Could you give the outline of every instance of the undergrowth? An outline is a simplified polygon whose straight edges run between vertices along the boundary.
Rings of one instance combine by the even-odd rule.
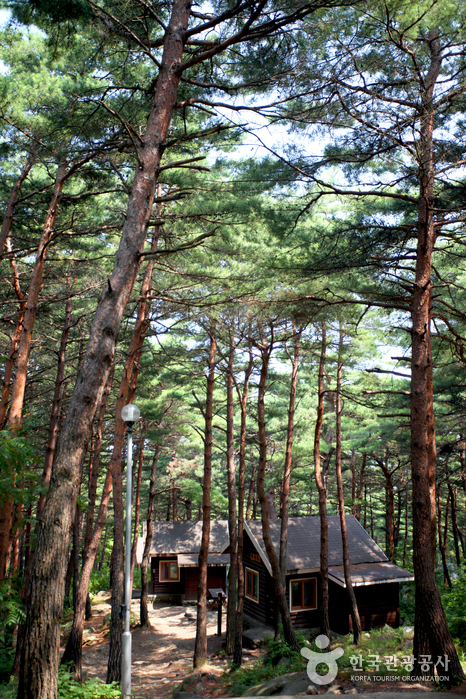
[[[121,695],[120,687],[115,682],[109,685],[103,684],[101,680],[97,679],[91,679],[81,683],[74,681],[71,674],[67,670],[60,668],[59,673],[57,699],[120,699]],[[0,684],[0,695],[1,699],[16,699],[17,689],[17,680],[13,678],[8,684]]]

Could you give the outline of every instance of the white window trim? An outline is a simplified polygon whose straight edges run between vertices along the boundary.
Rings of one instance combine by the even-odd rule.
[[[253,569],[249,568],[245,566],[245,597],[249,600],[254,602],[259,605],[259,572]],[[247,594],[247,571],[251,572],[252,573],[257,576],[257,585],[258,595],[257,599]]]
[[[165,560],[160,560],[159,563],[159,582],[169,583],[174,582],[179,582],[180,580],[180,568],[178,565],[177,560],[172,560],[167,559]],[[164,563],[168,563],[170,564],[175,563],[177,567],[177,574],[178,574],[176,579],[174,578],[163,579],[161,576],[161,569],[163,564],[166,564]]]
[[[294,578],[290,579],[289,584],[289,596],[290,612],[310,611],[318,609],[318,597],[317,578],[314,576],[310,577],[302,578]],[[309,581],[313,579],[315,585],[316,599],[316,605],[312,607],[306,607],[292,608],[292,582],[302,582]]]

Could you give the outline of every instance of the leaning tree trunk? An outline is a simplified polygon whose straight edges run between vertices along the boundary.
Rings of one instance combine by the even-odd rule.
[[[185,0],[174,0],[171,17],[165,36],[163,54],[152,107],[138,155],[139,166],[136,170],[120,243],[111,277],[99,303],[91,329],[85,356],[60,436],[52,476],[36,545],[36,553],[31,573],[30,595],[26,623],[26,640],[21,666],[18,699],[33,695],[37,699],[55,699],[57,692],[58,660],[60,625],[63,607],[63,585],[71,524],[86,444],[89,438],[93,418],[100,402],[114,356],[116,342],[123,313],[133,288],[138,272],[148,224],[152,211],[157,175],[165,141],[177,96],[180,74],[177,70],[183,54],[184,38],[190,15],[190,4]]]
[[[325,323],[322,323],[322,334],[318,381],[318,401],[316,425],[315,424],[314,448],[315,479],[319,497],[320,537],[320,581],[321,601],[320,605],[321,615],[321,632],[330,639],[329,608],[328,563],[328,530],[327,507],[327,491],[321,468],[321,461],[320,444],[324,412],[324,379],[326,348],[326,330]]]
[[[248,398],[249,382],[253,367],[253,356],[251,343],[249,343],[249,362],[245,372],[242,392],[239,397],[241,410],[240,441],[238,469],[238,537],[237,550],[238,572],[238,600],[236,613],[235,632],[235,643],[233,661],[235,665],[241,665],[242,659],[243,608],[244,604],[244,570],[243,563],[244,527],[245,466],[246,442],[247,398]]]
[[[342,411],[341,402],[341,394],[342,362],[341,357],[343,349],[343,331],[340,326],[339,356],[338,359],[336,401],[336,448],[335,455],[337,488],[340,520],[342,541],[344,574],[347,591],[351,609],[351,613],[353,637],[355,646],[360,643],[362,635],[362,630],[356,598],[351,579],[349,549],[346,522],[344,499],[341,465],[341,446],[342,442],[341,421],[341,415]]]
[[[226,393],[227,405],[227,429],[226,433],[227,451],[228,497],[228,513],[230,548],[230,567],[228,581],[227,624],[225,651],[229,655],[233,654],[235,645],[235,626],[237,602],[237,587],[238,565],[237,551],[238,543],[236,500],[236,479],[234,433],[234,404],[233,397],[234,379],[233,372],[235,344],[234,339],[230,330],[230,341],[227,374],[227,389]]]
[[[215,376],[215,364],[216,346],[215,327],[209,331],[210,343],[206,395],[206,405],[204,413],[205,428],[204,443],[204,467],[202,513],[202,535],[199,556],[199,567],[197,597],[197,617],[195,647],[193,661],[194,669],[203,665],[207,662],[207,562],[210,534],[211,488],[212,460],[212,433],[213,411],[213,395]]]
[[[23,407],[32,336],[42,283],[48,248],[52,238],[53,230],[62,195],[67,163],[59,164],[55,181],[54,190],[40,238],[33,270],[30,282],[24,314],[21,314],[21,328],[16,356],[14,380],[10,390],[10,404],[7,423],[14,431],[20,426]],[[10,550],[12,521],[14,509],[14,498],[4,498],[0,510],[0,582],[6,576]]]
[[[279,559],[273,544],[270,529],[270,517],[268,497],[265,488],[265,476],[267,460],[267,440],[265,422],[265,396],[268,368],[274,341],[272,328],[272,337],[269,345],[266,338],[262,338],[262,343],[258,346],[261,353],[261,372],[258,392],[259,463],[257,477],[257,492],[261,507],[262,533],[267,555],[272,569],[273,586],[277,604],[282,618],[284,638],[286,642],[298,652],[299,648],[292,625],[284,587],[281,577]]]
[[[434,214],[432,205],[434,178],[433,155],[433,92],[441,69],[442,55],[438,30],[431,30],[426,43],[430,52],[430,66],[425,75],[421,93],[420,144],[419,158],[420,186],[418,205],[418,228],[415,276],[411,310],[412,326],[411,423],[411,458],[413,525],[413,563],[415,579],[415,631],[413,647],[414,658],[413,676],[424,674],[421,669],[421,655],[428,655],[432,657],[448,656],[450,664],[448,670],[442,668],[441,674],[449,678],[464,676],[446,620],[435,576],[436,504],[436,472],[437,468],[434,412],[433,405],[433,371],[430,328],[432,300],[431,268],[435,236]]]
[[[71,664],[77,677],[81,678],[82,668],[82,642],[90,577],[94,564],[100,539],[105,523],[115,469],[121,468],[121,454],[123,447],[125,427],[121,417],[121,410],[127,401],[131,402],[134,394],[140,358],[148,322],[149,305],[145,299],[150,292],[154,263],[151,259],[146,269],[141,287],[141,297],[137,307],[136,320],[129,346],[117,397],[113,453],[107,473],[101,500],[98,517],[94,531],[92,531],[95,501],[91,496],[95,496],[95,489],[97,482],[98,460],[100,456],[102,424],[104,417],[108,395],[111,388],[114,369],[113,364],[109,377],[105,394],[100,407],[90,478],[90,498],[81,576],[77,596],[76,610],[70,635],[60,663]],[[153,234],[151,250],[155,250],[158,243],[159,231]],[[119,643],[111,645],[118,655]],[[121,626],[114,623],[113,630],[117,633]],[[118,657],[112,661],[112,668],[118,664]]]

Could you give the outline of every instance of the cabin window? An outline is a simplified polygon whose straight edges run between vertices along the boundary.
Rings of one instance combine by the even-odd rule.
[[[259,599],[259,573],[246,567],[245,572],[245,583],[246,581],[245,590],[245,597],[258,603]]]
[[[176,561],[160,561],[159,566],[159,578],[160,582],[174,582],[179,581],[180,577],[179,573],[179,569]]]
[[[290,606],[292,611],[299,610],[311,610],[317,608],[317,589],[316,578],[312,578],[308,579],[290,580]]]

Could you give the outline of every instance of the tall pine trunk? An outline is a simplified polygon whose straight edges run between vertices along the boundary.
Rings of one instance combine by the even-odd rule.
[[[186,0],[174,0],[170,21],[165,34],[163,54],[152,107],[139,151],[139,166],[136,170],[119,247],[111,277],[99,303],[94,319],[86,352],[59,440],[51,481],[42,518],[31,575],[30,595],[26,623],[26,640],[21,665],[18,699],[33,695],[37,699],[55,699],[57,692],[58,660],[60,625],[63,607],[63,586],[69,541],[69,532],[75,505],[86,444],[89,439],[92,422],[103,392],[114,356],[116,342],[123,314],[136,279],[153,204],[157,174],[176,99],[180,76],[177,70],[183,54],[184,38],[190,15],[190,3]]]
[[[431,279],[432,257],[435,240],[435,229],[432,199],[434,182],[433,151],[433,92],[441,69],[442,53],[438,30],[431,30],[426,40],[430,55],[430,64],[423,82],[421,97],[419,168],[418,228],[415,277],[411,311],[412,328],[411,421],[411,453],[413,532],[413,563],[415,579],[415,631],[413,649],[415,660],[412,672],[414,676],[422,674],[420,655],[435,657],[447,655],[450,663],[449,670],[442,669],[441,675],[449,677],[464,677],[463,672],[448,628],[435,577],[436,503],[436,473],[437,467],[434,412],[433,405],[433,371],[430,328],[432,300],[432,283]]]
[[[324,379],[326,348],[326,325],[322,323],[321,351],[320,356],[318,379],[318,396],[317,417],[315,426],[314,449],[315,479],[319,497],[320,541],[320,592],[321,632],[330,639],[329,608],[328,565],[328,530],[327,507],[327,490],[321,467],[320,443],[324,413]]]
[[[141,590],[140,613],[140,625],[147,628],[151,627],[148,610],[148,569],[150,561],[150,553],[153,531],[153,515],[155,496],[155,483],[158,461],[160,450],[160,446],[158,443],[155,447],[151,470],[149,489],[149,495],[146,526],[146,537],[141,568]],[[162,428],[162,422],[158,426]]]
[[[237,551],[238,543],[236,497],[236,479],[234,437],[234,401],[233,397],[234,381],[234,360],[235,344],[233,335],[230,330],[229,350],[227,372],[227,462],[228,484],[228,513],[230,548],[230,566],[228,582],[227,624],[226,641],[226,653],[230,655],[234,653],[235,641],[235,628],[237,601],[237,590],[238,564]]]
[[[344,575],[351,611],[352,627],[354,644],[359,645],[362,634],[362,630],[356,598],[352,584],[350,566],[349,548],[346,522],[343,487],[342,477],[341,448],[342,443],[341,420],[342,409],[341,404],[342,358],[343,346],[343,331],[340,325],[340,332],[337,375],[336,404],[336,449],[335,453],[336,473],[338,500],[340,521],[342,542]]]
[[[282,585],[286,590],[286,575],[288,523],[289,515],[289,493],[292,459],[292,454],[294,430],[294,420],[296,397],[297,379],[299,364],[299,351],[301,332],[296,329],[295,323],[293,320],[293,339],[294,341],[288,412],[287,433],[285,457],[280,502],[281,521],[280,534],[279,562]]]
[[[261,330],[262,342],[259,346],[261,357],[261,371],[258,392],[259,463],[257,475],[257,493],[261,508],[262,533],[267,555],[272,569],[272,574],[275,597],[282,620],[285,641],[299,653],[299,648],[292,625],[284,587],[281,577],[279,558],[273,544],[270,529],[270,520],[269,503],[265,486],[265,477],[267,461],[267,441],[265,419],[265,401],[266,383],[270,358],[273,349],[274,339],[273,328],[270,344]]]
[[[245,370],[243,386],[242,392],[239,396],[241,412],[240,441],[238,471],[238,542],[237,546],[238,576],[238,600],[236,613],[235,634],[235,643],[233,661],[236,665],[240,665],[242,661],[242,641],[243,625],[244,587],[245,586],[243,560],[244,531],[245,469],[246,441],[247,400],[248,396],[250,378],[253,367],[253,359],[251,342],[249,344],[249,362]]]
[[[210,537],[211,484],[212,466],[212,433],[213,411],[213,394],[215,377],[216,355],[216,340],[214,324],[212,324],[209,332],[210,344],[206,392],[206,402],[204,414],[205,429],[204,438],[204,466],[202,512],[202,535],[199,556],[199,567],[197,597],[197,619],[195,645],[193,661],[194,669],[203,665],[207,662],[207,561]]]

